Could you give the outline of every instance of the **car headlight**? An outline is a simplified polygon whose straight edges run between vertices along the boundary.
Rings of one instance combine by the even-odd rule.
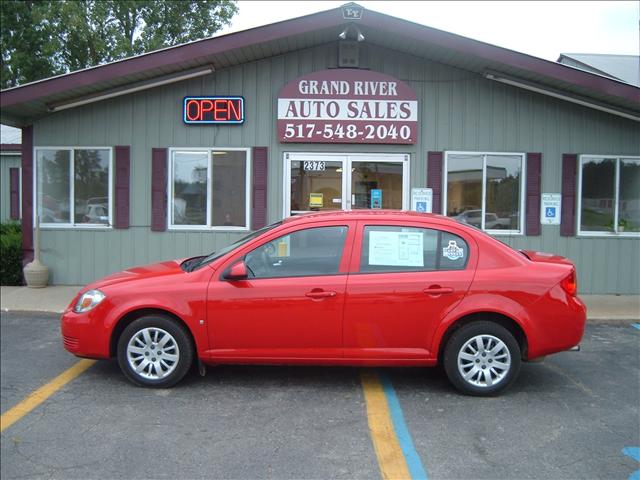
[[[105,294],[98,290],[89,290],[82,295],[77,302],[73,310],[77,313],[83,313],[88,311],[92,309],[96,306],[105,298]]]

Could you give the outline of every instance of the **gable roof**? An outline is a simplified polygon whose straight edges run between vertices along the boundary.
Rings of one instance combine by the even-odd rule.
[[[595,73],[606,75],[621,81],[635,86],[640,88],[640,56],[630,55],[598,54],[562,53],[559,57],[557,62]]]
[[[496,72],[518,82],[522,81],[544,89],[550,89],[561,94],[595,102],[609,109],[640,117],[640,89],[620,81],[418,24],[367,9],[359,20],[345,20],[340,7],[325,11],[247,30],[188,43],[34,82],[2,91],[0,95],[1,104],[0,119],[3,123],[15,126],[29,125],[34,119],[50,114],[52,106],[97,95],[109,94],[133,85],[143,89],[146,84],[167,78],[166,83],[174,76],[204,68],[215,70],[317,45],[337,41],[339,34],[350,24],[358,25],[369,45],[378,45],[485,75],[495,79]]]

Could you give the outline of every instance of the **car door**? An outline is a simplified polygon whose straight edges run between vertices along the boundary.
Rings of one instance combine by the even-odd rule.
[[[342,357],[342,323],[348,265],[355,229],[355,222],[330,223],[320,222],[274,233],[260,245],[243,252],[225,265],[222,270],[243,259],[250,275],[245,280],[226,280],[222,271],[210,283],[207,302],[209,343],[211,347],[210,356],[214,358],[259,358],[270,359],[335,358]]]
[[[393,222],[359,222],[348,282],[344,319],[344,339],[345,357],[391,359],[423,359],[432,357],[437,353],[428,351],[435,330],[439,323],[461,300],[468,290],[473,277],[476,258],[473,249],[473,240],[462,232],[453,232],[436,227],[428,228],[424,223],[412,222],[401,223]]]

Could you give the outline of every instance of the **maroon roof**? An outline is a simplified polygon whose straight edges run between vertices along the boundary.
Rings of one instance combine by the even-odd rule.
[[[470,59],[482,69],[513,74],[524,79],[594,99],[617,108],[640,111],[640,89],[615,80],[549,61],[369,10],[364,11],[361,19],[349,21],[343,19],[341,7],[226,35],[201,40],[27,84],[2,91],[0,95],[3,122],[16,124],[27,123],[33,119],[47,114],[46,105],[52,102],[81,97],[93,86],[92,94],[146,78],[151,78],[210,63],[215,56],[243,48],[260,45],[264,47],[267,43],[315,32],[326,32],[319,41],[337,40],[337,34],[347,25],[353,23],[365,32],[367,42],[385,45],[387,39],[395,39],[395,49],[415,50],[415,45],[446,51],[447,58]]]

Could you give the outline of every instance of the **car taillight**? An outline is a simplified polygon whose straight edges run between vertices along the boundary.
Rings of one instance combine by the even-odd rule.
[[[570,274],[560,283],[562,287],[569,295],[574,296],[577,294],[577,278],[575,270],[572,270]]]

